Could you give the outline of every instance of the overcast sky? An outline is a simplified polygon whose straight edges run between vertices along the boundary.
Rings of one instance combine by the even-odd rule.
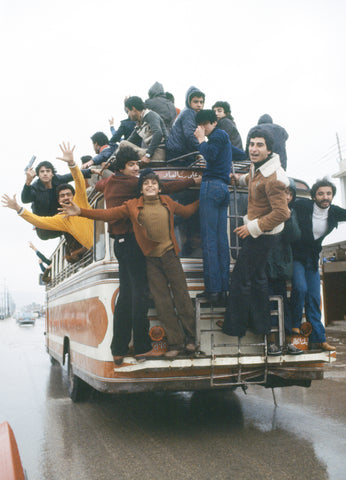
[[[1,0],[0,33],[2,69],[0,94],[1,98],[1,143],[2,165],[0,183],[0,193],[17,194],[18,199],[26,177],[23,170],[32,155],[37,155],[37,161],[48,160],[55,164],[60,174],[68,171],[66,165],[55,159],[59,154],[59,143],[67,139],[76,145],[76,157],[92,153],[90,135],[100,130],[109,134],[108,118],[114,116],[116,125],[124,117],[123,100],[125,95],[138,95],[146,99],[149,87],[156,81],[163,83],[165,89],[175,95],[177,106],[183,109],[186,89],[193,84],[206,93],[206,108],[218,100],[228,100],[243,140],[262,114],[269,113],[277,123],[285,127],[289,134],[287,145],[289,175],[306,180],[311,185],[316,179],[339,171],[336,137],[339,133],[342,151],[346,153],[345,36],[346,1],[342,0],[261,0],[224,1],[156,0],[122,2],[114,0],[29,0]],[[31,226],[18,217],[14,211],[1,208],[0,290],[5,280],[17,303],[43,299],[44,288],[37,285],[39,269],[34,253],[27,245],[30,240],[48,256],[58,243],[54,240],[43,242],[38,239]],[[338,236],[328,236],[328,243],[338,240],[345,230],[339,228]],[[341,204],[340,195],[334,201]]]

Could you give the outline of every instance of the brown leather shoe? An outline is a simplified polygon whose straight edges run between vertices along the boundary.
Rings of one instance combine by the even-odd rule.
[[[326,342],[324,342],[320,344],[320,346],[323,350],[330,351],[335,351],[336,349],[336,348],[330,345]]]
[[[150,351],[140,354],[135,355],[135,359],[138,360],[143,360],[157,358],[162,356],[162,351],[159,351],[152,349]]]
[[[113,356],[113,358],[115,365],[119,366],[120,365],[122,364],[124,357],[125,356]]]

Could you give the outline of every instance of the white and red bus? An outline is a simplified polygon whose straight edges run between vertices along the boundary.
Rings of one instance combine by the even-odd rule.
[[[267,339],[249,332],[240,340],[223,334],[216,322],[223,318],[224,308],[214,308],[196,298],[196,294],[204,290],[203,279],[203,268],[198,213],[187,220],[176,218],[175,231],[181,250],[181,260],[185,272],[190,295],[195,305],[196,315],[196,338],[200,346],[200,352],[195,355],[170,359],[160,358],[138,362],[131,356],[125,357],[122,366],[115,366],[110,348],[113,332],[113,312],[119,289],[119,275],[117,261],[113,253],[113,240],[109,237],[106,223],[99,221],[94,222],[94,245],[79,262],[72,264],[66,263],[64,239],[60,243],[52,256],[51,282],[46,285],[47,306],[46,321],[46,347],[53,363],[67,364],[70,396],[75,402],[81,398],[89,386],[103,392],[138,392],[160,390],[175,391],[241,387],[245,390],[249,384],[257,384],[266,387],[278,387],[296,385],[308,387],[312,380],[323,379],[323,365],[335,361],[335,352],[306,350],[300,355],[267,356]],[[247,203],[247,189],[236,189],[230,186],[231,198],[229,209],[229,232],[232,263],[231,271],[235,263],[239,247],[237,238],[232,232],[246,213]],[[202,167],[165,167],[154,168],[162,180],[167,181],[202,175]],[[164,331],[156,319],[155,308],[153,304],[149,311],[153,348],[165,351],[166,347]],[[180,203],[189,203],[199,197],[199,188],[194,187],[173,196]],[[279,323],[276,333],[282,346],[285,341],[282,300],[276,298]],[[95,208],[105,208],[103,195],[93,190],[89,195],[90,204]],[[305,183],[297,180],[297,197],[308,196],[310,191]],[[244,171],[249,167],[245,162],[234,166],[236,171]]]

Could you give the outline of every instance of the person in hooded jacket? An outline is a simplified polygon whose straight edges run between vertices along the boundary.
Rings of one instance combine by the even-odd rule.
[[[265,129],[270,132],[274,139],[273,152],[279,154],[282,168],[286,171],[287,165],[286,142],[289,136],[287,132],[284,128],[277,124],[273,123],[273,120],[271,116],[266,113],[259,118],[258,122],[258,126]],[[251,135],[252,131],[258,127],[256,126],[251,129],[248,134],[247,141],[247,146]]]
[[[176,116],[176,110],[173,102],[167,97],[162,84],[156,81],[148,91],[149,98],[145,101],[146,107],[160,115],[164,122],[168,133],[171,129]]]
[[[198,152],[199,147],[199,143],[194,134],[197,127],[196,120],[196,113],[204,108],[205,94],[192,85],[188,90],[186,94],[185,104],[186,106],[175,120],[171,131],[168,137],[166,145],[167,160],[169,160],[189,154]],[[186,158],[172,162],[173,165],[182,166],[190,164],[194,158],[194,154]]]

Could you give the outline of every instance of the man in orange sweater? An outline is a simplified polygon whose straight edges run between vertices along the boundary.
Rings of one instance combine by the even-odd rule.
[[[233,181],[243,186],[248,186],[248,207],[247,214],[244,218],[244,224],[235,229],[235,233],[244,241],[231,278],[231,282],[223,330],[228,335],[241,337],[245,335],[247,328],[257,334],[267,334],[271,328],[270,307],[268,285],[265,269],[268,253],[275,240],[274,236],[283,230],[285,222],[290,216],[285,190],[289,185],[289,180],[281,166],[279,156],[272,153],[273,137],[266,130],[258,128],[251,132],[248,148],[250,158],[252,162],[249,173],[245,175],[233,175]],[[274,343],[272,353],[268,348],[268,353],[276,354]]]

